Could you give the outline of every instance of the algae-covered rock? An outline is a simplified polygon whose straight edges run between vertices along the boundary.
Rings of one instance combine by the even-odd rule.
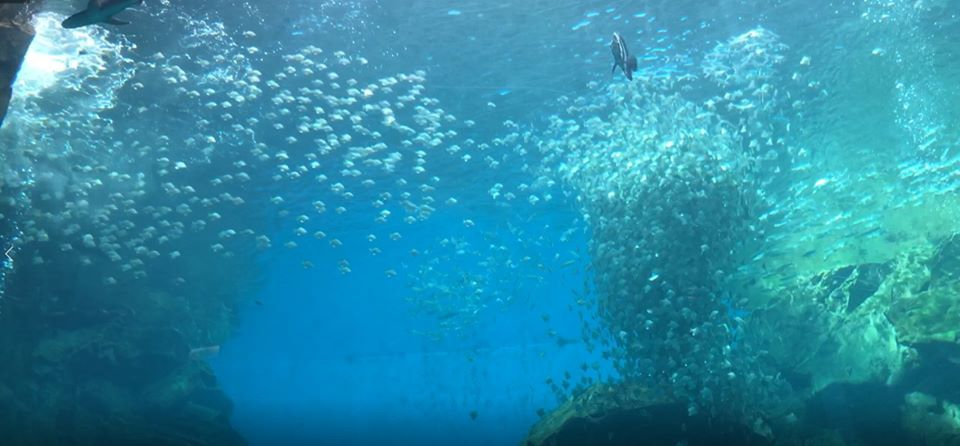
[[[579,418],[587,418],[601,416],[610,411],[633,409],[666,402],[645,388],[627,383],[621,383],[616,385],[596,384],[588,388],[575,397],[566,401],[556,409],[544,415],[538,423],[534,425],[524,444],[533,445],[550,444],[545,441],[557,433],[566,423]]]
[[[66,360],[73,354],[79,350],[91,344],[97,337],[98,330],[78,330],[68,331],[64,330],[51,335],[40,340],[33,351],[34,361],[37,366],[48,364],[59,364]]]
[[[960,241],[954,236],[949,238],[939,247],[926,262],[903,262],[901,269],[890,287],[890,307],[886,313],[897,328],[901,341],[912,344],[933,341],[957,342],[960,328],[960,262],[957,258]]]
[[[960,283],[953,283],[946,285],[933,286],[910,297],[905,296],[895,300],[886,314],[897,328],[901,342],[912,344],[934,341],[953,342],[960,341],[958,334],[960,330]]]
[[[149,411],[179,410],[182,406],[190,404],[207,407],[221,415],[230,412],[232,408],[232,403],[217,385],[217,381],[210,368],[199,362],[193,362],[189,366],[180,368],[163,379],[154,382],[140,393],[140,398]]]
[[[79,384],[76,398],[77,406],[81,407],[88,411],[103,415],[109,415],[113,413],[125,412],[130,410],[139,404],[137,399],[125,389],[110,380],[102,379],[92,379]]]
[[[811,375],[811,390],[816,391],[836,382],[885,382],[896,375],[903,366],[908,354],[905,348],[898,344],[894,327],[880,314],[864,314],[844,321],[837,326],[833,334],[799,370]]]
[[[153,411],[160,411],[169,410],[177,406],[186,402],[192,392],[195,381],[191,368],[183,368],[177,373],[173,373],[160,380],[155,381],[147,387],[140,393],[140,397],[147,409]]]
[[[896,329],[884,315],[886,303],[875,297],[892,270],[891,264],[868,264],[847,266],[816,275],[793,290],[771,300],[769,304],[752,315],[749,333],[763,346],[797,391],[810,395],[836,382],[884,382],[901,369],[908,352],[898,342]]]
[[[936,250],[930,258],[928,264],[930,271],[930,281],[932,286],[936,286],[940,284],[954,283],[960,280],[960,234],[954,234],[944,239],[937,247]]]
[[[819,274],[812,279],[810,285],[807,289],[813,291],[812,298],[816,301],[824,304],[835,311],[843,310],[847,313],[853,312],[877,291],[890,271],[890,266],[886,264],[874,263],[844,266],[835,270]]]
[[[759,433],[767,428],[761,419],[747,425],[739,421],[714,417],[704,414],[691,414],[686,403],[667,401],[655,396],[645,388],[629,384],[598,384],[589,388],[576,397],[566,402],[535,425],[522,445],[529,446],[552,445],[580,445],[587,444],[673,446],[680,444],[720,444],[761,445],[772,444],[770,439]]]
[[[903,404],[900,409],[902,413],[902,423],[905,429],[917,436],[923,438],[926,444],[931,444],[949,446],[955,446],[960,445],[960,408],[957,404],[928,395],[921,392],[914,392],[905,395]]]
[[[0,381],[11,385],[0,397],[0,432],[17,434],[5,436],[3,443],[12,445],[53,444],[198,445],[202,444],[243,445],[244,441],[230,426],[229,420],[233,407],[207,365],[190,357],[190,342],[182,329],[195,330],[198,325],[189,319],[157,316],[169,306],[187,306],[183,300],[157,305],[149,298],[124,300],[122,317],[91,318],[83,315],[105,313],[99,309],[122,307],[94,300],[87,303],[50,298],[42,305],[15,307],[18,312],[29,312],[25,318],[11,319],[0,330],[8,361],[0,369]],[[86,321],[82,324],[63,324],[72,314],[78,315]],[[25,320],[37,321],[41,324],[15,324]],[[34,300],[44,300],[48,295],[35,295]],[[188,310],[178,308],[177,313],[189,314]],[[29,329],[30,336],[21,335]]]
[[[960,327],[960,236],[954,234],[935,245],[919,246],[911,252],[902,254],[894,261],[892,272],[878,292],[886,303],[885,314],[897,330],[899,342],[911,345],[931,341],[958,342],[957,332]]]
[[[73,376],[81,379],[96,378],[108,378],[125,386],[136,389],[163,378],[188,362],[189,351],[186,342],[178,331],[170,328],[148,329],[123,329],[114,327],[101,330],[86,339],[83,345],[71,351],[69,357],[62,358],[62,362]],[[77,335],[63,335],[69,339]]]

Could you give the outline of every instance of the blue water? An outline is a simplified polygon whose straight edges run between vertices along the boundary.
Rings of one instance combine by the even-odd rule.
[[[539,417],[536,411],[556,406],[557,398],[544,382],[548,377],[561,382],[564,371],[579,371],[580,365],[601,359],[585,350],[580,333],[582,323],[569,307],[573,288],[582,286],[583,275],[564,268],[544,275],[543,285],[532,288],[518,302],[485,317],[464,336],[438,343],[410,333],[433,328],[435,320],[413,315],[409,304],[400,299],[404,292],[402,281],[380,274],[384,268],[405,260],[403,255],[382,255],[358,264],[346,278],[334,270],[303,269],[296,257],[281,257],[262,263],[268,281],[257,297],[263,304],[248,304],[241,307],[237,332],[212,362],[222,384],[236,405],[233,424],[252,444],[336,444],[387,444],[403,438],[414,444],[511,444],[522,438]],[[574,343],[561,345],[548,334],[548,327]],[[548,325],[540,316],[545,313],[551,316]],[[449,222],[460,222],[455,214]]]
[[[49,1],[31,17],[36,31],[0,135],[0,248],[12,254],[0,270],[0,355],[11,360],[0,368],[0,435],[13,431],[11,444],[140,444],[169,439],[239,445],[518,444],[539,421],[595,385],[590,395],[643,406],[663,397],[683,416],[679,426],[731,421],[754,434],[798,435],[835,428],[817,417],[858,421],[847,402],[907,414],[894,440],[919,425],[948,426],[958,398],[948,375],[955,371],[953,253],[960,214],[956,119],[956,2],[771,2],[447,1],[339,0],[147,2],[120,13],[131,25],[62,29],[61,21],[85,5]],[[613,33],[620,34],[639,66],[629,81],[620,47],[611,48]],[[607,429],[598,417],[580,430]]]

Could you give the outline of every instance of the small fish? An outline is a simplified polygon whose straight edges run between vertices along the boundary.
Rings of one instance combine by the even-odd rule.
[[[83,27],[99,23],[106,23],[116,25],[124,25],[130,23],[125,21],[117,20],[114,16],[132,6],[141,4],[144,0],[89,0],[87,6],[84,10],[72,15],[62,22],[62,27],[68,29]]]
[[[438,320],[442,320],[440,321],[451,319],[459,315],[461,311],[449,311],[451,312],[446,312],[438,315],[436,316]]]
[[[858,235],[858,237],[868,237],[877,233],[878,233],[883,230],[883,228],[877,227],[876,227],[863,232]]]
[[[558,347],[563,348],[569,345],[577,344],[579,341],[575,339],[571,338],[567,338],[562,336],[557,336],[556,342],[557,342]]]
[[[189,358],[192,360],[202,360],[210,358],[215,356],[219,353],[220,349],[220,345],[214,345],[210,346],[195,348],[191,349],[189,353]]]
[[[610,44],[612,53],[614,57],[614,64],[612,68],[611,73],[615,72],[616,68],[619,66],[629,80],[632,80],[633,72],[637,70],[637,61],[636,57],[631,55],[628,50],[624,40],[618,33],[613,33],[613,39]]]

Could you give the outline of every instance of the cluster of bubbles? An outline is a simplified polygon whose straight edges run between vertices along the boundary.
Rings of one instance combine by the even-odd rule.
[[[531,135],[544,159],[542,183],[561,182],[565,193],[575,200],[591,233],[589,244],[601,315],[614,342],[613,357],[619,374],[673,398],[688,401],[691,414],[701,410],[745,414],[777,402],[785,385],[760,361],[743,334],[748,328],[737,310],[741,297],[729,294],[734,273],[764,233],[759,215],[770,206],[771,175],[805,155],[789,143],[789,119],[776,120],[773,116],[795,116],[802,105],[779,83],[786,48],[772,31],[757,28],[718,45],[704,57],[701,75],[643,77],[638,84],[590,85],[597,95],[569,100],[565,115],[551,116],[549,129],[539,135]],[[794,85],[801,85],[801,76],[796,74]]]
[[[927,32],[921,25],[926,14],[941,13],[946,6],[941,1],[922,1],[911,3],[868,1],[864,4],[862,16],[867,31],[881,37],[876,47],[871,51],[871,55],[882,60],[886,64],[895,67],[896,77],[893,83],[897,105],[894,109],[896,124],[906,136],[903,151],[909,155],[919,155],[931,160],[938,158],[942,161],[950,149],[951,143],[956,137],[945,120],[949,106],[944,96],[929,93],[946,90],[938,71],[936,48],[927,37]]]

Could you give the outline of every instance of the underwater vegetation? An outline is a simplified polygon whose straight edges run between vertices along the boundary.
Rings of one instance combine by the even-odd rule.
[[[410,332],[427,345],[451,346],[467,365],[498,347],[483,336],[485,326],[535,311],[548,342],[526,347],[540,355],[584,348],[580,368],[553,372],[543,379],[556,404],[540,408],[524,444],[960,444],[960,213],[956,113],[960,62],[954,44],[956,6],[951,2],[864,2],[819,8],[788,1],[702,5],[668,2],[623,6],[588,4],[443,5],[337,1],[239,6],[221,14],[176,2],[0,5],[0,87],[0,108],[8,109],[0,133],[0,239],[5,255],[0,284],[0,429],[6,444],[246,445],[231,396],[221,385],[214,359],[256,310],[289,301],[289,295],[263,295],[269,265],[290,263],[327,281],[326,271],[349,283],[389,284],[368,293],[382,302],[404,302]],[[310,284],[339,305],[369,302],[320,280]],[[479,425],[493,416],[470,406],[458,418]],[[550,285],[571,289],[570,294],[539,297]],[[559,327],[567,313],[580,333]],[[333,305],[294,310],[322,313]]]

